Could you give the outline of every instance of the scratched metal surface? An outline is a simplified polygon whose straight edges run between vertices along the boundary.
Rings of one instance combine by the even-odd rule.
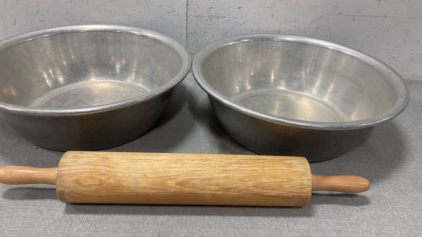
[[[326,175],[345,174],[361,175],[369,179],[373,185],[368,192],[358,195],[336,194],[325,192],[314,193],[309,205],[301,208],[171,206],[78,205],[62,203],[56,199],[54,187],[48,185],[0,186],[0,236],[179,236],[418,236],[422,231],[422,227],[418,224],[422,218],[422,178],[420,156],[422,152],[422,142],[420,116],[422,112],[422,81],[407,81],[411,94],[411,102],[406,111],[396,119],[374,129],[370,137],[353,150],[336,159],[311,165],[313,172]],[[253,154],[231,140],[224,132],[216,120],[209,105],[207,95],[199,88],[190,73],[187,78],[177,87],[172,101],[154,128],[146,135],[124,145],[109,150],[114,151],[147,152],[215,153]],[[25,165],[43,167],[56,166],[63,153],[43,149],[28,143],[4,124],[0,122],[0,165]]]

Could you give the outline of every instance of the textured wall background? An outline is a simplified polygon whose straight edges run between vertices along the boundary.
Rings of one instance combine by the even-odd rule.
[[[210,43],[220,39],[241,34],[258,33],[276,33],[308,36],[330,41],[360,50],[377,58],[391,66],[406,79],[422,79],[422,1],[418,0],[301,0],[292,1],[286,0],[233,0],[229,1],[217,0],[210,1],[198,0],[120,0],[70,0],[66,1],[44,0],[0,0],[0,39],[21,33],[44,28],[69,25],[97,23],[128,25],[151,29],[165,34],[176,39],[183,44],[194,54]]]
[[[114,24],[132,26],[150,29],[167,35],[175,39],[184,44],[186,43],[186,0],[119,0],[53,0],[0,0],[0,39],[22,33],[40,29],[63,26],[82,24]]]

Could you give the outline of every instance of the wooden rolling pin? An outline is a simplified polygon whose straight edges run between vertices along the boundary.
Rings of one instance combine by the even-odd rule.
[[[57,168],[34,168],[19,166],[6,166],[0,168],[0,182],[7,184],[31,184],[36,183],[55,184],[58,198],[63,202],[74,203],[138,204],[177,204],[200,205],[237,205],[260,206],[302,206],[307,205],[311,197],[312,190],[327,190],[351,193],[363,192],[369,189],[369,181],[361,177],[355,176],[329,176],[311,175],[310,167],[306,159],[302,157],[286,157],[250,155],[192,154],[131,153],[95,152],[86,152],[72,151],[64,154]]]

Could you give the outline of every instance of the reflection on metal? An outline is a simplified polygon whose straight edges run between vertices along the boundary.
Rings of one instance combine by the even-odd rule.
[[[217,117],[229,135],[244,146],[258,153],[274,155],[290,155],[307,157],[311,161],[319,161],[333,158],[347,151],[364,138],[373,127],[400,114],[407,105],[409,97],[406,87],[400,77],[386,65],[360,52],[330,42],[304,37],[266,34],[233,37],[211,44],[196,55],[193,65],[193,72],[197,81],[208,94]]]
[[[183,79],[190,69],[190,55],[183,46],[174,40],[158,33],[133,27],[96,25],[55,28],[33,32],[0,41],[0,115],[30,141],[40,146],[58,150],[87,150],[102,149],[121,144],[135,138],[148,130],[154,123],[168,102],[174,87]]]

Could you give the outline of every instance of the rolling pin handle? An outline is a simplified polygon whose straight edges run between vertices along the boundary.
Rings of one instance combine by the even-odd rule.
[[[55,185],[56,183],[57,171],[57,167],[51,168],[38,168],[22,166],[5,166],[0,168],[0,183],[9,184],[50,184]]]
[[[360,193],[369,190],[370,184],[368,180],[362,177],[350,175],[331,176],[327,176],[319,175],[312,174],[312,190],[315,191],[319,190],[334,191],[348,193]]]

